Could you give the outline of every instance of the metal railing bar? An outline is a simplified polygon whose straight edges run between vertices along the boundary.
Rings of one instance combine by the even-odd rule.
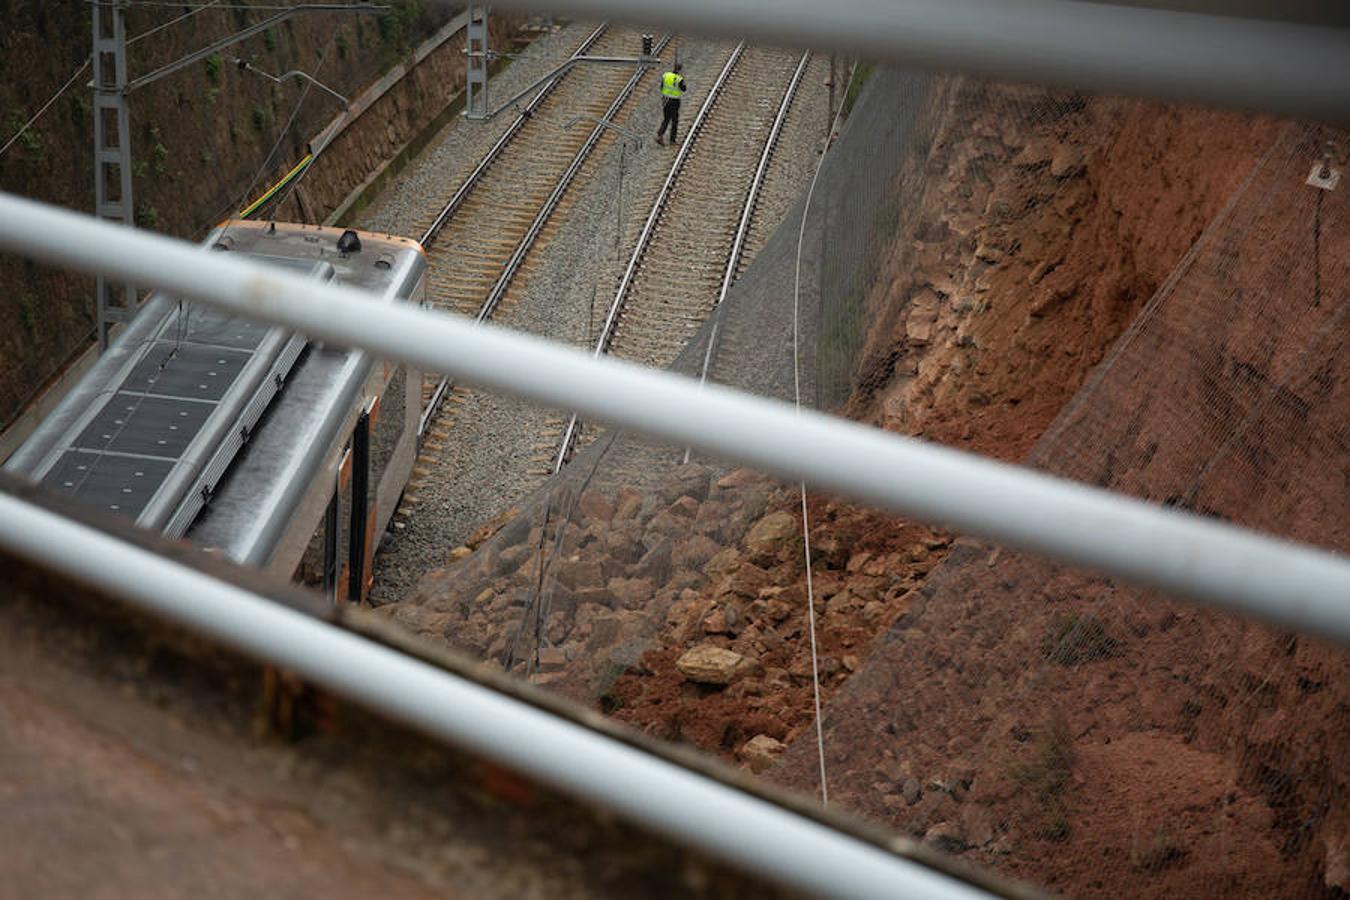
[[[583,352],[539,338],[408,305],[377,305],[358,289],[320,283],[235,257],[0,192],[0,246],[46,263],[146,284],[257,320],[279,323],[315,338],[360,348],[431,371],[450,372],[484,388],[500,390],[751,466],[908,516],[1160,589],[1226,610],[1350,643],[1350,559],[1088,486],[715,385]]]
[[[1344,124],[1350,120],[1350,29],[1077,0],[835,0],[780,0],[767,12],[761,0],[686,0],[671,4],[638,3],[633,0],[504,0],[500,8],[557,13],[581,18],[628,21],[767,44],[836,50],[912,68],[955,69],[999,79],[1253,109]]]

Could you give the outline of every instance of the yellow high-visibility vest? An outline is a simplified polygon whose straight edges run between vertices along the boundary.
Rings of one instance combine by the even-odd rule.
[[[663,75],[661,91],[662,95],[668,97],[676,99],[680,99],[684,92],[683,77],[675,72],[668,72]]]

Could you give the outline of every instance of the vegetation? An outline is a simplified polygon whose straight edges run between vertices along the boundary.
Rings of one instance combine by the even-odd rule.
[[[1109,634],[1101,620],[1091,615],[1060,617],[1042,641],[1042,653],[1049,661],[1060,665],[1067,666],[1112,657],[1119,651],[1120,642]]]
[[[1141,840],[1136,836],[1130,855],[1132,864],[1136,869],[1147,872],[1157,872],[1184,861],[1189,853],[1166,825],[1153,830],[1147,839]]]
[[[222,60],[219,54],[213,54],[205,60],[206,73],[209,80],[212,84],[218,84],[222,67]]]
[[[36,323],[37,319],[34,301],[30,295],[25,294],[20,296],[19,301],[21,321],[26,332],[30,336],[34,334],[36,330]]]
[[[269,117],[266,109],[261,104],[255,104],[252,111],[252,122],[255,129],[260,133],[264,131],[268,122]]]
[[[843,102],[843,114],[846,118],[851,112],[863,85],[871,75],[875,68],[875,63],[868,61],[859,61],[854,71],[847,88]]]
[[[1038,834],[1045,839],[1059,841],[1068,838],[1070,831],[1064,799],[1064,792],[1069,782],[1074,761],[1074,749],[1066,718],[1060,711],[1054,711],[1032,741],[1030,760],[1010,766],[1009,775],[1020,791],[1035,801],[1043,814]]]
[[[18,145],[23,151],[26,156],[34,161],[41,161],[45,155],[45,150],[40,136],[36,128],[32,127],[22,133],[18,140]],[[24,119],[15,113],[8,117],[5,130],[8,136],[18,132],[24,125]]]
[[[135,215],[136,224],[142,228],[155,229],[161,225],[161,217],[157,210],[153,205],[147,204],[142,204],[137,207]]]

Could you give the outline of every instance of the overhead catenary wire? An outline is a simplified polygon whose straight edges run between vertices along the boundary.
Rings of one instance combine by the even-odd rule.
[[[209,0],[211,1],[193,7],[188,11],[166,22],[151,28],[127,40],[126,44],[128,47],[140,41],[209,9],[216,8],[239,8],[234,6],[223,7],[219,5],[223,0]],[[182,4],[171,4],[177,6]]]
[[[227,209],[247,210],[247,214],[254,212],[278,191],[285,189],[287,193],[277,202],[278,207],[313,164],[314,154],[310,153],[281,180],[253,203],[246,203],[247,199],[253,192],[266,171],[270,169],[282,144],[285,140],[298,116],[313,86],[315,78],[327,60],[336,32],[336,26],[320,56],[285,124],[280,130],[263,162],[238,200],[230,204]],[[245,212],[241,211],[238,217],[247,218]]]
[[[75,82],[91,66],[91,59],[86,59],[82,64],[58,90],[40,107],[38,111],[23,124],[0,148],[0,157],[32,126]]]

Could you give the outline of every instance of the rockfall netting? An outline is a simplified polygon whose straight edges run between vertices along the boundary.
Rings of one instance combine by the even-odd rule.
[[[962,538],[824,714],[826,758],[832,799],[981,862],[1077,894],[1330,896],[1347,888],[1350,756],[1350,653],[1316,639],[1169,600],[1158,593],[981,542]],[[1321,154],[1324,130],[1291,124],[1282,131],[1246,182],[1036,446],[1027,462],[1048,472],[1344,553],[1350,552],[1350,368],[1344,356],[1350,263],[1350,205],[1345,194],[1306,186],[1310,166]],[[817,744],[803,739],[788,751],[783,778],[809,790],[817,780]]]
[[[1347,652],[1313,639],[1197,608],[1104,577],[887,516],[854,514],[828,498],[812,497],[812,564],[826,706],[822,725],[830,800],[980,863],[1072,894],[1308,894],[1350,889],[1346,772],[1350,772]],[[799,375],[802,404],[833,411],[887,385],[912,383],[925,403],[951,394],[995,364],[977,354],[1001,279],[1032,297],[1014,315],[1048,321],[1075,303],[1070,281],[1088,282],[1106,267],[1061,234],[1102,227],[1081,211],[1092,189],[1081,146],[1118,140],[1118,101],[877,69],[867,81],[824,165],[802,230],[804,197],[672,368],[731,386],[792,402]],[[807,793],[819,792],[797,487],[627,433],[596,432],[567,468],[469,556],[430,577],[393,614],[413,629],[629,719],[659,736],[723,750]],[[1350,456],[1344,314],[1350,277],[1347,190],[1321,191],[1303,183],[1329,132],[1314,127],[1269,125],[1253,167],[1177,268],[1136,317],[1129,271],[1091,300],[1097,322],[1134,321],[1057,416],[1025,461],[1053,473],[1342,552],[1350,551]],[[938,246],[949,248],[960,274],[910,285]],[[888,317],[913,351],[867,352]],[[1155,212],[1160,230],[1193,213],[1163,194]],[[1002,241],[988,223],[1033,223]],[[886,423],[905,428],[909,410],[885,409]],[[681,711],[644,719],[633,710],[664,705]],[[991,399],[976,390],[967,405],[974,418]],[[1042,352],[1013,340],[1008,357]],[[1079,150],[1056,140],[1074,131]]]

